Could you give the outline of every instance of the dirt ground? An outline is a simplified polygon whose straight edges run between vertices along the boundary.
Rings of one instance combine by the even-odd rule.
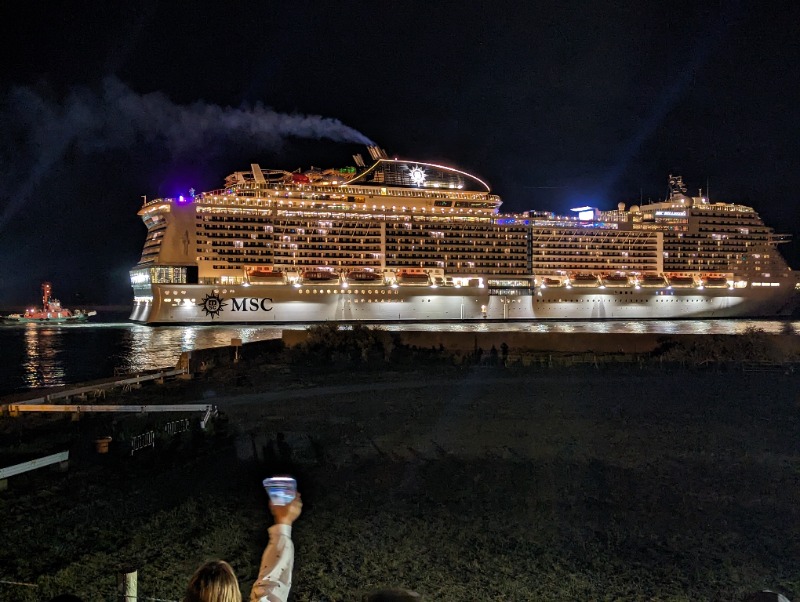
[[[800,596],[800,537],[794,525],[800,524],[800,386],[796,374],[594,368],[518,371],[495,366],[457,371],[322,375],[299,381],[276,378],[238,387],[208,378],[176,388],[142,390],[138,398],[202,400],[216,404],[221,412],[213,433],[194,433],[134,456],[116,453],[102,458],[81,446],[69,473],[19,477],[0,496],[0,529],[7,542],[0,554],[0,579],[35,584],[38,589],[0,585],[0,599],[43,599],[42,593],[71,591],[90,599],[107,599],[120,565],[139,568],[140,595],[177,600],[195,565],[214,556],[232,561],[246,594],[254,577],[269,522],[260,478],[277,473],[294,473],[304,497],[304,513],[295,525],[296,564],[292,600],[356,600],[361,592],[380,586],[412,587],[428,600],[738,600],[747,592],[767,588]],[[69,423],[63,419],[50,425],[74,442],[92,437],[98,422]],[[4,445],[9,449],[14,428],[3,418]]]

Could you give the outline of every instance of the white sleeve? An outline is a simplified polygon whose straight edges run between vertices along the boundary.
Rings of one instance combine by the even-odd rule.
[[[269,528],[269,542],[262,556],[258,577],[253,586],[250,597],[250,602],[286,602],[291,587],[294,555],[294,547],[291,538],[291,525],[275,524]]]

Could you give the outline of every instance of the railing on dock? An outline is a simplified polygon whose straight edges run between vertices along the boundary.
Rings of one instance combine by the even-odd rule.
[[[169,410],[150,409],[154,406],[108,406],[92,404],[88,405],[75,405],[53,404],[59,400],[74,400],[86,401],[90,399],[105,399],[107,391],[118,387],[125,391],[141,387],[142,383],[152,381],[163,383],[165,379],[190,374],[187,367],[173,369],[161,370],[156,372],[128,375],[123,378],[116,377],[105,381],[100,381],[80,386],[69,387],[40,396],[8,403],[0,404],[0,411],[7,411],[13,415],[17,412],[52,412],[67,411],[71,412],[128,411],[167,411]],[[206,411],[207,405],[199,406],[195,404],[194,409],[177,409],[171,411]],[[184,406],[170,406],[174,407],[186,407]],[[134,410],[130,407],[140,408]]]
[[[66,467],[69,459],[69,451],[64,451],[58,453],[49,455],[22,463],[3,468],[0,468],[0,490],[5,488],[7,478],[14,476],[40,468],[51,465],[58,464],[62,469]]]

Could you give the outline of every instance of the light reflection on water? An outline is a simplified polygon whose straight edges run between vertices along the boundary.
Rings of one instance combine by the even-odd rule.
[[[23,381],[29,386],[40,386],[49,387],[63,384],[65,376],[64,366],[58,360],[63,343],[57,328],[47,327],[38,327],[30,324],[25,326],[24,333],[25,360],[21,366],[23,373]]]
[[[121,367],[129,371],[139,371],[175,365],[182,352],[197,349],[227,346],[231,344],[231,339],[238,338],[244,343],[280,338],[283,329],[271,327],[235,326],[175,326],[153,327],[141,325],[123,325],[116,324],[108,326],[116,327],[128,326],[127,336],[130,352]]]
[[[3,351],[3,360],[0,364],[0,395],[32,388],[48,387],[112,376],[116,368],[131,372],[174,366],[183,351],[204,348],[228,346],[233,338],[239,338],[244,343],[279,338],[283,330],[308,328],[306,324],[278,326],[237,325],[171,326],[153,327],[125,322],[58,325],[43,325],[35,324],[0,326],[0,347]],[[800,321],[742,320],[669,321],[564,321],[495,323],[491,322],[416,324],[386,324],[379,327],[391,331],[413,330],[457,332],[483,332],[588,333],[739,334],[752,327],[771,334],[800,334]]]

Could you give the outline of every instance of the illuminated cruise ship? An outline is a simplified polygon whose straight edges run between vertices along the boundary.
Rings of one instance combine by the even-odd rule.
[[[536,211],[514,214],[499,214],[501,201],[480,178],[449,166],[390,158],[381,149],[369,146],[370,164],[354,154],[354,167],[300,171],[266,170],[257,165],[226,177],[224,188],[195,195],[146,200],[139,213],[148,230],[140,262],[130,271],[134,300],[131,320],[147,323],[273,323],[340,321],[422,321],[581,319],[646,319],[768,317],[788,315],[793,307],[797,277],[778,252],[777,245],[788,237],[774,234],[751,207],[688,196],[680,177],[670,177],[670,194],[666,201],[608,211],[583,206],[568,216]]]

